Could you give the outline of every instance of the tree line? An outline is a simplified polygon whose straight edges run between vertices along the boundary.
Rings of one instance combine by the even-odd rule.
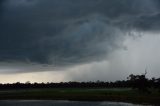
[[[10,84],[11,83],[1,84],[0,83],[0,88],[1,90],[6,89],[18,89],[35,88],[130,88],[137,89],[141,91],[147,91],[148,88],[156,88],[160,89],[160,78],[152,78],[150,79],[146,78],[146,74],[138,75],[134,75],[132,74],[127,77],[127,80],[118,81],[112,82],[99,81],[93,82],[92,81],[88,82],[78,82],[74,81],[70,82],[65,82],[55,83],[51,82],[43,83],[30,83],[28,80],[26,83],[22,83],[18,82]]]

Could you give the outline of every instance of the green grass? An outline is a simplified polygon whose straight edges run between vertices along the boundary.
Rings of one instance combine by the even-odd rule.
[[[122,88],[116,89],[118,88],[106,89],[98,89],[74,88],[54,88],[50,89],[28,89],[10,90],[6,90],[0,91],[0,98],[1,100],[12,99],[23,99],[28,100],[33,99],[52,100],[67,100],[86,101],[117,101],[124,102],[141,103],[156,104],[160,104],[160,93],[155,89],[150,89],[151,93],[144,93],[140,92],[137,90],[133,90],[129,88]]]

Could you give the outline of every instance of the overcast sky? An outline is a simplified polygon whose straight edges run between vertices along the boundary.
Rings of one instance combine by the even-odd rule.
[[[94,81],[99,80],[106,81],[125,80],[129,74],[143,74],[147,68],[147,77],[160,77],[160,4],[160,0],[1,0],[0,3],[0,83],[13,82],[18,82],[16,81],[24,82],[28,81],[35,82],[48,82],[55,81],[53,82],[68,81]]]

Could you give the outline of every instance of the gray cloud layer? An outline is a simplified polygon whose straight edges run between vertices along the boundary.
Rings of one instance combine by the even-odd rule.
[[[41,64],[56,65],[57,67],[70,66],[77,64],[81,64],[95,61],[99,61],[103,60],[106,56],[114,50],[118,48],[123,46],[122,43],[124,35],[132,30],[143,31],[158,31],[160,28],[160,4],[159,0],[13,0],[1,0],[0,3],[0,62],[11,63],[13,62],[18,64],[20,62],[27,64]]]

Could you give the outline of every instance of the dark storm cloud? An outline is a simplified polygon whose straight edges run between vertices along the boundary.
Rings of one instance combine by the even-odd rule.
[[[145,30],[150,31],[159,30],[160,16],[160,4],[158,0],[96,0],[13,0],[1,0],[0,3],[0,61],[8,63],[17,62],[17,64],[20,62],[25,63],[44,64],[55,65],[58,67],[63,66],[67,66],[89,62],[103,60],[105,56],[115,49],[121,47],[122,43],[123,35],[130,30],[135,29],[145,31]]]
[[[134,22],[133,26],[136,28],[141,29],[139,30],[149,31],[147,30],[152,31],[159,31],[160,27],[160,13],[156,13],[158,14],[153,14],[145,16],[141,16],[137,18],[138,19],[132,22]]]

